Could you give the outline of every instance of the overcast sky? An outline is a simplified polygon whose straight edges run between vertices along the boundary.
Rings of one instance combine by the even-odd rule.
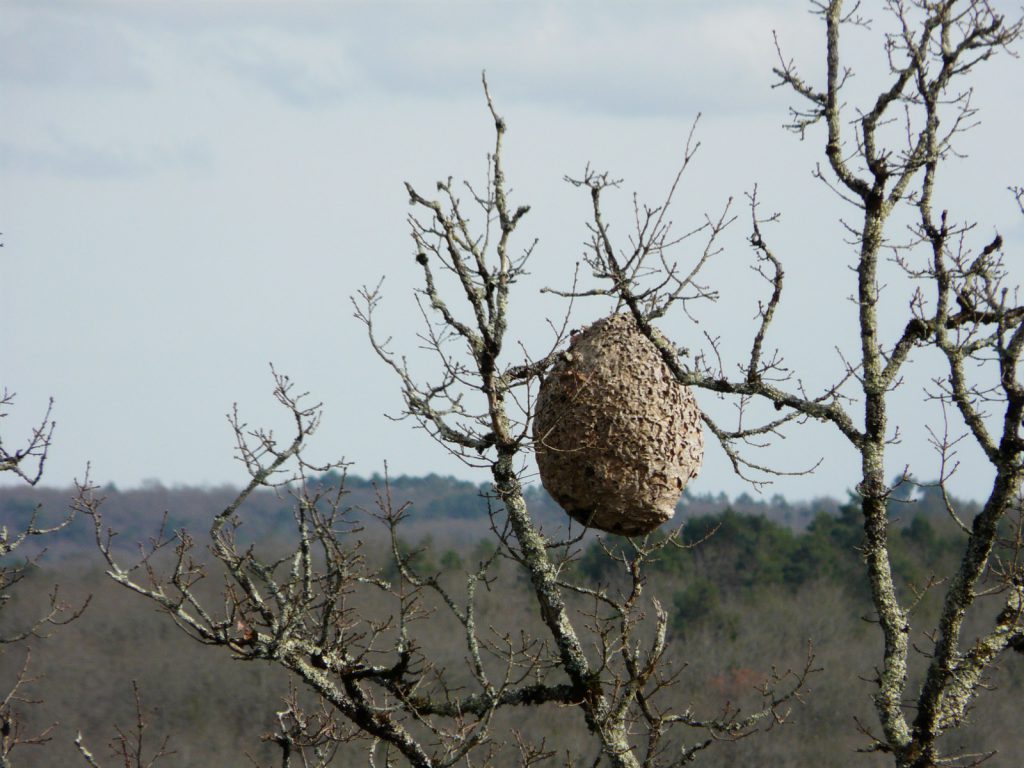
[[[235,401],[249,424],[286,427],[271,397],[270,361],[325,403],[325,423],[313,442],[314,457],[347,457],[358,474],[437,472],[485,482],[486,475],[462,466],[412,425],[387,419],[402,410],[398,384],[370,349],[348,297],[386,275],[380,323],[398,350],[416,357],[415,265],[407,230],[406,179],[427,193],[444,176],[481,181],[493,130],[479,84],[483,68],[508,126],[506,166],[516,202],[533,206],[520,228],[521,246],[539,237],[530,278],[518,286],[509,351],[541,354],[551,339],[543,317],[558,315],[563,306],[538,289],[568,286],[586,234],[588,197],[561,180],[591,164],[626,180],[608,207],[615,234],[628,235],[631,192],[654,203],[669,186],[696,115],[701,148],[676,201],[675,218],[682,231],[758,184],[764,207],[783,215],[767,233],[787,268],[787,292],[771,339],[813,391],[843,370],[837,349],[855,349],[852,256],[838,219],[845,209],[810,173],[824,158],[820,131],[802,142],[781,129],[793,97],[773,85],[774,33],[811,82],[821,82],[823,37],[819,21],[799,2],[548,3],[54,2],[0,0],[0,323],[0,383],[19,395],[1,426],[4,443],[12,449],[54,396],[58,426],[45,480],[66,485],[92,462],[94,479],[127,487],[153,478],[168,485],[243,482],[225,415]],[[1024,183],[1022,63],[1005,56],[982,69],[975,96],[982,123],[960,145],[971,159],[950,166],[941,202],[959,219],[978,219],[979,242],[1000,230],[1011,254],[1022,252],[1024,233],[1006,186]],[[724,352],[742,356],[765,284],[752,269],[743,216],[707,275],[723,297],[693,320],[680,313],[661,325],[680,345],[698,347],[705,333],[721,338]],[[843,493],[856,482],[857,457],[825,428],[812,425],[792,432],[776,451],[755,458],[795,471],[825,459],[813,476],[782,479],[771,489],[796,498]],[[901,391],[895,414],[907,424],[892,457],[893,474],[906,462],[924,479],[937,471],[921,425],[940,418],[921,392],[931,373],[925,358]],[[858,72],[848,94],[853,104],[878,91],[883,63],[877,27],[851,35],[846,48]],[[735,494],[745,489],[710,440],[704,472],[691,489]],[[896,277],[885,297],[890,339],[903,327],[908,293]],[[976,494],[985,466],[965,449],[957,491]],[[608,312],[608,303],[577,304],[574,320],[583,324]],[[700,404],[728,422],[732,406],[698,392]]]

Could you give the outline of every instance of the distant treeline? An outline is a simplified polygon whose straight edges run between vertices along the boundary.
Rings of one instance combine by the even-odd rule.
[[[681,586],[672,593],[672,626],[678,630],[711,621],[723,629],[739,621],[739,615],[722,609],[722,596],[752,600],[781,589],[794,595],[810,583],[831,583],[848,593],[849,598],[869,609],[869,588],[860,554],[863,537],[863,521],[857,500],[852,495],[848,503],[819,510],[802,530],[787,525],[794,510],[803,516],[805,507],[789,505],[780,497],[751,511],[739,512],[734,504],[723,498],[684,499],[681,510],[685,522],[674,543],[665,547],[646,569],[653,579]],[[962,555],[963,535],[940,492],[927,490],[916,498],[893,498],[890,555],[897,587],[907,591],[924,590],[932,573],[949,571]],[[581,554],[571,566],[587,583],[612,583],[624,577],[630,546],[617,536],[593,536],[583,544]],[[456,572],[467,566],[465,549],[445,543],[441,527],[417,540],[401,539],[400,550],[420,574]],[[977,511],[977,504],[952,501],[953,511],[969,521]],[[475,562],[494,550],[485,537],[468,557]],[[716,509],[694,516],[692,505]],[[666,525],[658,536],[675,530]]]
[[[840,568],[834,552],[852,553],[860,539],[860,522],[855,500],[845,504],[831,498],[789,503],[781,494],[759,499],[745,492],[731,498],[724,494],[693,494],[686,490],[679,504],[676,519],[686,524],[682,540],[691,543],[713,529],[718,531],[700,550],[707,558],[732,557],[737,566],[727,580],[798,585],[806,579],[806,569],[819,575]],[[415,541],[427,535],[445,539],[432,529],[444,522],[476,539],[492,518],[501,520],[502,512],[487,483],[477,484],[441,475],[383,477],[378,474],[368,478],[331,472],[311,481],[324,491],[324,503],[337,496],[337,489],[345,488],[340,503],[352,523],[368,531],[383,530],[374,519],[389,494],[393,506],[409,504],[406,529]],[[199,532],[208,529],[212,516],[232,502],[238,491],[233,488],[166,487],[152,482],[141,487],[122,491],[112,484],[103,488],[105,524],[117,532],[125,546],[147,540],[161,527]],[[953,525],[941,492],[932,486],[906,486],[908,492],[891,501],[893,525],[900,531],[898,541],[926,550],[927,559],[937,557],[946,529]],[[65,515],[75,490],[67,488],[0,487],[0,524],[17,531],[34,512],[46,523]],[[254,493],[240,509],[241,534],[254,540],[290,536],[294,528],[294,501],[287,488]],[[81,520],[46,542],[52,558],[96,546],[88,522]],[[526,490],[531,513],[544,527],[564,526],[569,520],[539,483]],[[971,518],[977,505],[953,501],[966,520]],[[893,551],[897,569],[904,567],[901,544]],[[674,568],[670,555],[657,567]]]

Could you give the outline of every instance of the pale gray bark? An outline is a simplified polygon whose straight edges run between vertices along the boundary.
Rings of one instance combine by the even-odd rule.
[[[356,313],[367,323],[375,350],[399,374],[408,412],[456,454],[490,469],[496,495],[507,515],[512,535],[501,540],[506,550],[528,570],[539,610],[558,652],[559,666],[568,680],[569,701],[578,706],[607,763],[623,768],[688,763],[715,739],[726,740],[750,733],[763,721],[784,719],[783,710],[811,672],[811,661],[785,685],[766,693],[765,709],[744,718],[699,719],[691,713],[656,707],[652,700],[663,686],[657,675],[665,646],[667,617],[654,600],[654,642],[645,649],[631,640],[644,616],[640,605],[643,560],[667,542],[638,546],[633,568],[634,595],[621,602],[591,587],[563,582],[549,553],[553,544],[537,530],[527,508],[517,470],[523,453],[529,449],[528,413],[513,414],[510,404],[518,388],[528,402],[531,381],[545,370],[553,355],[547,354],[537,363],[504,368],[500,358],[506,333],[510,288],[521,274],[532,245],[517,259],[510,254],[510,237],[529,207],[509,208],[501,156],[506,123],[497,113],[484,85],[496,132],[487,196],[474,196],[488,219],[485,233],[471,235],[450,181],[437,183],[445,202],[429,200],[407,183],[410,201],[428,214],[428,221],[410,218],[419,263],[424,275],[424,303],[434,311],[447,332],[460,336],[473,364],[464,368],[457,353],[444,348],[440,332],[431,331],[430,341],[444,360],[443,371],[458,372],[477,384],[484,400],[475,414],[464,405],[461,376],[446,375],[441,384],[420,385],[402,362],[374,337],[372,313],[378,300],[377,292],[365,292]],[[591,660],[584,649],[564,596],[568,590],[590,595],[607,605],[619,626],[603,630],[604,646],[622,649]],[[712,735],[669,755],[659,751],[664,735],[678,727],[696,728]],[[462,293],[461,306],[472,313],[472,321],[464,322],[440,290],[435,273],[437,269],[454,274]],[[493,263],[486,250],[496,226]],[[556,350],[565,338],[564,333],[553,343]]]
[[[566,292],[570,295],[615,295],[628,307],[681,383],[737,396],[741,413],[751,397],[765,398],[783,413],[773,422],[729,430],[708,422],[738,471],[771,470],[749,461],[738,448],[745,437],[770,434],[795,419],[808,417],[833,424],[859,453],[858,490],[864,519],[864,557],[883,645],[873,697],[881,731],[867,748],[889,753],[900,768],[926,768],[957,757],[939,753],[939,736],[959,726],[985,681],[986,671],[1001,654],[1024,643],[1021,601],[1022,573],[1016,548],[997,563],[992,560],[1000,520],[1019,511],[1022,478],[1024,390],[1019,374],[1024,335],[1024,308],[1013,304],[1000,257],[1001,237],[973,251],[965,243],[973,227],[953,224],[947,210],[936,216],[932,209],[935,178],[974,113],[965,80],[981,62],[1020,39],[1021,20],[1008,21],[983,0],[887,3],[893,30],[885,40],[891,75],[874,100],[853,117],[841,94],[848,75],[841,48],[845,27],[866,24],[859,6],[845,10],[842,0],[814,3],[825,23],[825,82],[820,90],[807,83],[780,53],[779,81],[803,100],[804,106],[793,109],[790,128],[804,137],[824,123],[827,169],[816,174],[856,210],[860,226],[847,228],[856,238],[856,295],[859,321],[859,357],[836,384],[814,397],[789,389],[791,376],[764,354],[765,336],[782,295],[783,267],[762,236],[756,191],[750,197],[752,244],[773,293],[760,309],[761,320],[739,379],[725,375],[715,347],[685,364],[678,350],[652,332],[649,321],[664,314],[672,305],[715,296],[696,286],[694,274],[673,284],[674,263],[662,254],[669,234],[639,226],[631,248],[618,252],[601,217],[600,192],[615,184],[593,171],[575,183],[590,189],[594,214],[589,262],[596,276],[612,285],[603,291]],[[962,563],[947,581],[940,621],[922,634],[931,641],[925,681],[917,691],[907,687],[912,627],[909,606],[900,601],[894,580],[888,542],[890,485],[885,476],[885,454],[894,432],[887,403],[913,348],[923,346],[939,349],[949,365],[938,399],[956,409],[995,472],[984,509],[966,526]],[[903,273],[934,291],[930,302],[921,290],[911,299],[906,326],[894,336],[879,325],[879,285],[884,282],[882,248],[893,249]],[[990,633],[965,646],[961,635],[964,619],[977,600],[984,580],[986,590],[1006,602]],[[900,207],[917,212],[916,239],[896,248],[889,217]],[[905,146],[884,145],[880,127],[890,120],[905,121]],[[991,435],[982,410],[1000,409],[1000,433]],[[942,465],[946,466],[951,440],[936,438]],[[655,277],[639,278],[655,257]],[[857,402],[862,412],[854,415],[845,400]],[[720,230],[708,227],[709,244]]]

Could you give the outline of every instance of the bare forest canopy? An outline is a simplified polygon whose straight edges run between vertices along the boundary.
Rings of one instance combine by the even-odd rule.
[[[850,719],[870,717],[869,685],[858,679],[870,675],[870,594],[861,578],[862,515],[856,500],[791,504],[779,496],[763,500],[685,495],[678,509],[684,543],[703,540],[698,547],[665,549],[648,569],[649,584],[670,602],[669,632],[686,655],[676,659],[697,705],[728,699],[736,707],[756,706],[759,687],[773,675],[773,663],[796,664],[810,640],[820,667],[808,705],[799,707],[785,727],[710,755],[705,765],[784,764],[796,767],[838,765],[862,743]],[[285,676],[267,664],[233,664],[214,654],[197,653],[193,643],[136,595],[126,594],[104,576],[95,556],[91,527],[76,518],[31,570],[2,617],[4,625],[16,626],[43,604],[56,583],[68,601],[92,600],[82,616],[45,640],[32,642],[33,695],[47,701],[47,709],[24,707],[25,725],[41,730],[57,721],[46,746],[22,749],[18,765],[28,768],[77,763],[73,740],[79,730],[99,748],[115,724],[127,732],[136,717],[132,686],[137,686],[154,748],[167,735],[168,765],[244,765],[249,754],[265,765],[274,758],[274,745],[266,740],[289,688]],[[487,497],[489,487],[432,475],[393,478],[388,486],[396,503],[414,502],[402,540],[410,565],[454,585],[494,551],[491,515],[500,523],[502,509]],[[963,534],[949,518],[940,494],[926,485],[891,500],[893,560],[900,590],[913,590],[957,560]],[[166,513],[166,525],[200,534],[212,516],[237,495],[234,489],[165,488],[156,485],[134,490],[105,489],[107,521],[119,531],[120,546],[130,549],[151,537]],[[1024,747],[1010,702],[1024,690],[1024,675],[1017,664],[993,674],[993,691],[958,738],[964,747],[997,743],[1001,750],[989,765],[1011,767]],[[540,619],[514,563],[498,560],[494,579],[480,601],[480,620],[493,625],[532,628]],[[348,498],[368,562],[385,578],[397,578],[384,526],[373,518],[377,490],[384,491],[383,478],[348,477]],[[286,494],[257,492],[240,512],[241,534],[271,548],[276,537],[287,539],[293,508]],[[626,538],[589,536],[579,541],[579,556],[569,565],[586,583],[618,585],[628,578],[606,549],[629,546]],[[48,514],[57,514],[72,492],[67,488],[0,489],[2,523],[14,527],[42,503]],[[454,629],[440,620],[422,639],[439,663],[455,668],[464,661],[448,639]],[[545,526],[557,529],[567,520],[540,488],[531,491],[531,506]],[[581,722],[550,737],[549,748],[571,753],[586,737]],[[509,728],[542,727],[543,710],[514,712]],[[4,674],[13,674],[23,658],[19,651],[0,656]],[[387,605],[360,604],[367,615],[390,610]],[[923,613],[939,610],[934,594],[919,607]],[[320,482],[337,482],[341,476],[328,474]],[[352,762],[362,755],[352,744]]]
[[[239,489],[229,486],[214,487],[166,486],[151,480],[140,487],[122,490],[110,483],[102,489],[108,522],[118,531],[122,544],[146,540],[165,516],[167,530],[204,531],[212,515],[224,508],[237,496]],[[423,476],[400,475],[387,481],[396,503],[410,503],[410,513],[404,528],[449,538],[452,524],[456,522],[483,536],[491,512],[500,514],[500,504],[495,500],[490,483],[476,484],[449,476],[430,474]],[[799,533],[821,516],[837,517],[844,502],[832,497],[790,502],[780,494],[769,496],[743,492],[731,498],[726,492],[694,494],[687,488],[679,502],[675,519],[665,526],[666,531],[681,522],[733,512],[740,515],[763,517],[767,522]],[[242,511],[244,535],[255,539],[291,534],[294,523],[294,501],[285,489],[261,490],[251,494]],[[54,517],[63,515],[75,493],[75,488],[16,486],[0,487],[0,524],[15,529],[35,509]],[[318,479],[325,488],[343,484],[348,519],[362,523],[364,536],[373,537],[377,492],[384,489],[385,477],[376,474],[369,478],[330,472]],[[909,525],[914,519],[940,520],[948,516],[941,493],[935,485],[906,483],[892,506],[894,518]],[[93,555],[94,541],[92,527],[79,520],[58,539],[45,542],[52,558],[82,549],[86,555]],[[525,490],[532,510],[540,523],[549,528],[568,525],[569,519],[543,487],[536,485]],[[957,508],[970,512],[976,505],[957,500]]]
[[[729,552],[717,575],[718,584],[786,584],[797,587],[812,576],[828,574],[855,582],[862,528],[859,508],[853,494],[845,503],[832,497],[791,503],[780,495],[756,498],[745,492],[731,499],[725,494],[692,494],[687,490],[680,499],[675,520],[662,527],[665,533],[682,524],[684,541],[697,542],[714,532],[700,548],[665,554],[655,568],[679,569],[685,561],[721,560],[723,551]],[[348,521],[359,527],[348,536],[372,542],[383,542],[388,530],[376,519],[378,494],[389,490],[395,503],[410,505],[401,533],[409,548],[419,550],[422,570],[462,563],[465,552],[487,545],[492,522],[502,520],[503,512],[488,483],[476,484],[440,475],[365,478],[332,472],[310,481],[327,488],[344,484]],[[165,487],[155,482],[123,492],[111,485],[103,489],[107,525],[118,532],[116,544],[134,552],[162,526],[167,531],[203,532],[212,516],[226,507],[239,494],[236,488]],[[910,581],[921,576],[920,568],[934,563],[944,552],[955,553],[960,531],[948,514],[946,503],[937,485],[905,483],[890,502],[898,569]],[[254,492],[239,511],[241,538],[253,542],[286,541],[294,527],[294,500],[284,488]],[[66,509],[75,489],[24,486],[0,488],[0,524],[16,531],[35,512],[58,517]],[[59,568],[63,561],[87,560],[95,556],[94,530],[87,520],[75,519],[59,537],[46,540],[46,569]],[[541,486],[527,489],[528,500],[538,522],[552,533],[568,525],[569,519]],[[611,561],[603,561],[595,534],[588,534],[581,545],[591,556],[579,565],[592,577],[600,577]],[[970,516],[978,512],[975,504],[953,499],[952,506]]]

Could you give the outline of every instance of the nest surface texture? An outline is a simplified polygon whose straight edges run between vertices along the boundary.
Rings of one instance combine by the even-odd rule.
[[[542,484],[571,517],[585,525],[627,536],[646,534],[671,518],[685,485],[697,475],[704,455],[701,415],[692,392],[676,380],[651,341],[638,329],[632,314],[616,314],[598,321],[573,336],[570,345],[542,381],[536,403],[533,431]]]

